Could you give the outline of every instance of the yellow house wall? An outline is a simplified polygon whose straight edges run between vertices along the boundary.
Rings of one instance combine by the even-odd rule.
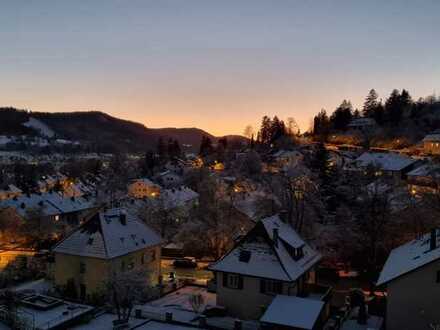
[[[158,284],[160,273],[160,246],[155,246],[144,249],[119,257],[107,260],[97,258],[77,256],[60,253],[55,253],[55,269],[54,274],[55,284],[59,286],[65,286],[70,279],[74,279],[77,289],[79,294],[80,283],[86,285],[86,293],[89,294],[102,290],[105,283],[111,274],[118,274],[124,271],[138,271],[144,269],[148,271],[148,285],[154,286]],[[85,273],[80,275],[80,264],[82,261],[85,265]],[[152,251],[155,251],[155,261],[150,258]],[[128,266],[132,261],[134,264],[134,268],[129,270]],[[144,264],[141,263],[143,253],[146,255]],[[122,270],[121,263],[125,263],[125,270]]]
[[[424,149],[425,153],[430,154],[440,154],[440,143],[438,142],[433,142],[427,141],[425,142],[424,143]]]
[[[223,273],[218,272],[216,273],[217,293],[217,304],[226,307],[230,314],[241,319],[259,319],[262,315],[263,309],[271,303],[275,296],[272,294],[260,293],[260,278],[250,277],[243,276],[243,289],[233,289],[223,286]],[[295,284],[291,283],[283,283],[282,294],[295,296],[297,293],[297,289]]]
[[[436,283],[436,277],[437,271],[440,271],[440,261],[436,261],[408,274],[396,279],[388,284],[387,289],[388,296],[387,301],[387,330],[398,330],[405,329],[410,330],[427,329],[436,328],[430,326],[433,324],[440,328],[440,315],[439,311],[440,299],[440,283]]]
[[[143,183],[139,182],[134,182],[128,186],[128,195],[131,197],[138,198],[151,197],[155,197],[151,195],[153,194],[157,195],[156,196],[160,194],[160,187],[156,185],[147,185]]]

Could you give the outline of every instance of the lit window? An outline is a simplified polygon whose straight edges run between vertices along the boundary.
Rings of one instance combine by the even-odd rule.
[[[55,215],[54,219],[55,219],[56,222],[60,220],[60,219],[59,215]]]

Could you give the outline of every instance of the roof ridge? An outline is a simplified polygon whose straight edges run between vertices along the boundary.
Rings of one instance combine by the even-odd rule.
[[[101,217],[105,217],[105,213],[103,213],[99,212],[98,215],[99,227],[100,225],[101,231],[102,239],[104,247],[105,255],[106,258],[109,258],[110,254],[108,250],[108,248],[106,242],[106,236],[104,233],[104,226],[102,226],[102,222],[100,221],[106,221],[105,219],[101,219]]]

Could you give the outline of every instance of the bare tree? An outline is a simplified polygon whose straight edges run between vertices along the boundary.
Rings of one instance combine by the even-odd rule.
[[[299,126],[296,121],[293,117],[288,117],[286,121],[286,125],[288,134],[291,135],[295,136],[300,134],[300,130]]]
[[[255,134],[254,129],[251,125],[247,125],[245,128],[243,133],[245,137],[248,137],[246,138],[251,139],[254,135]]]
[[[113,274],[111,277],[106,283],[106,291],[109,302],[118,316],[118,320],[122,322],[128,322],[129,319],[134,306],[151,297],[151,293],[152,288],[147,285],[148,281],[147,281],[149,274],[145,271],[128,271],[123,273]]]
[[[202,294],[198,293],[199,294],[193,294],[189,296],[189,301],[194,312],[198,314],[201,313],[204,306],[204,298]]]
[[[287,169],[272,176],[272,180],[271,184],[274,192],[281,204],[282,210],[286,212],[287,220],[298,233],[303,232],[306,220],[311,221],[310,225],[319,219],[324,211],[324,206],[321,199],[320,192],[311,175],[305,167],[301,166],[295,166]]]

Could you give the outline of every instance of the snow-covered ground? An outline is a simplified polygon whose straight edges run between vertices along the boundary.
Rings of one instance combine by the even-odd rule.
[[[23,126],[24,126],[32,128],[38,131],[43,135],[50,138],[54,136],[55,134],[53,130],[43,122],[35,118],[31,117],[30,118],[25,124],[24,122]]]
[[[117,320],[117,315],[109,313],[104,313],[89,321],[88,323],[79,325],[71,328],[71,329],[76,330],[96,330],[113,329],[113,320]],[[129,323],[130,328],[141,329],[137,327],[149,321],[142,319],[130,318]]]
[[[35,291],[37,293],[44,293],[54,288],[54,286],[52,282],[48,280],[43,278],[35,281],[23,283],[13,288],[14,291],[18,291],[31,290]]]

